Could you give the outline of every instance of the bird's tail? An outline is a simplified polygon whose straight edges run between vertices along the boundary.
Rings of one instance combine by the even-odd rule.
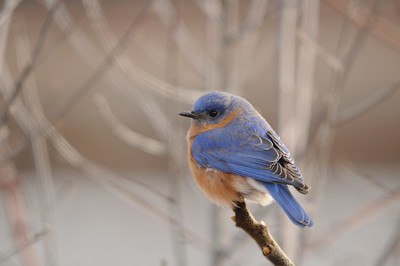
[[[289,190],[287,185],[283,184],[269,183],[264,183],[265,188],[266,187],[270,194],[285,212],[292,222],[301,227],[308,226],[310,227],[314,224],[308,215],[299,203],[294,197]]]

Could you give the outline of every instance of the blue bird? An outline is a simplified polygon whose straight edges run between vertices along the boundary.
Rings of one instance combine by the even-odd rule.
[[[292,185],[296,190],[303,194],[308,194],[309,186],[305,184],[303,178],[290,153],[279,137],[268,123],[254,108],[248,101],[241,97],[224,92],[215,91],[201,96],[194,104],[191,111],[181,112],[180,115],[191,118],[191,125],[187,134],[188,148],[188,160],[190,169],[199,187],[208,198],[220,205],[233,207],[236,202],[241,202],[245,198],[259,203],[264,206],[275,200],[291,220],[295,224],[301,227],[314,225],[312,221],[305,211],[289,190],[288,185]]]

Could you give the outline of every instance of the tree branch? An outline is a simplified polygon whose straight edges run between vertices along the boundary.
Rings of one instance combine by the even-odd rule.
[[[264,256],[272,263],[277,266],[293,266],[295,265],[287,256],[279,246],[268,230],[268,228],[263,221],[259,222],[255,219],[249,211],[244,201],[240,202],[235,202],[235,206],[233,209],[236,215],[231,218],[235,223],[237,227],[241,228],[254,239],[259,246]]]

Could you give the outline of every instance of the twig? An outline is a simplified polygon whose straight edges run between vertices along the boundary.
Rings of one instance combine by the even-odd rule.
[[[237,227],[241,228],[255,240],[259,246],[264,256],[272,263],[277,266],[285,266],[289,265],[294,266],[294,264],[287,256],[279,246],[275,240],[270,233],[267,227],[262,220],[261,222],[256,221],[249,211],[244,201],[241,202],[235,202],[235,206],[233,209],[235,216],[231,218],[233,219]]]
[[[130,57],[128,53],[123,51],[114,54],[114,59],[117,67],[129,76],[136,80],[139,83],[145,86],[163,96],[171,98],[188,103],[191,103],[197,99],[201,95],[198,91],[188,88],[177,86],[176,87],[150,74],[138,66],[129,59]],[[105,50],[111,50],[114,45],[118,43],[118,39],[113,32],[106,19],[104,18],[103,11],[98,0],[85,0],[83,1],[87,14],[100,41]]]
[[[33,67],[36,62],[41,51],[43,47],[45,39],[52,21],[53,16],[55,12],[59,6],[61,0],[57,0],[54,4],[49,10],[46,17],[39,34],[29,60],[22,71],[15,84],[14,89],[10,96],[6,100],[3,106],[0,111],[0,126],[5,121],[8,115],[10,107],[14,102],[22,88],[23,83],[32,71]]]
[[[312,241],[307,245],[305,250],[310,251],[315,248],[330,242],[336,237],[337,237],[368,221],[373,217],[384,210],[391,204],[397,201],[400,197],[400,187],[398,187],[390,191],[386,194],[375,200],[370,203],[366,204],[359,209],[352,212],[346,217],[331,226],[326,231],[326,232],[316,239]]]
[[[20,253],[25,249],[32,246],[32,245],[37,243],[41,238],[46,236],[49,232],[49,228],[45,227],[44,229],[34,235],[30,240],[25,243],[23,243],[17,248],[11,251],[6,253],[5,252],[1,252],[3,253],[0,257],[0,264],[3,265],[3,263],[11,261],[12,257],[19,253]],[[14,263],[17,265],[20,265],[16,263]]]
[[[137,28],[143,21],[143,19],[147,11],[150,6],[150,2],[146,2],[141,8],[138,14],[134,18],[129,26],[125,31],[118,43],[115,44],[107,55],[101,62],[95,71],[81,84],[78,89],[74,90],[69,96],[66,96],[66,99],[58,108],[52,115],[49,120],[54,121],[59,119],[74,105],[95,85],[95,83],[99,81],[101,77],[113,64],[115,58],[115,54],[119,53],[125,46],[129,40],[131,32]]]
[[[393,24],[388,20],[384,17],[377,14],[373,14],[373,19],[376,20],[373,27],[369,28],[370,33],[382,41],[388,44],[397,50],[397,52],[400,47],[400,32],[397,26]],[[323,0],[328,4],[337,10],[344,15],[348,16],[352,21],[361,27],[364,27],[366,21],[370,19],[371,14],[369,14],[369,10],[362,4],[358,5],[356,9],[347,12],[347,8],[346,6],[349,1],[347,0]],[[384,2],[383,0],[379,2]]]
[[[250,5],[246,22],[249,26],[244,28],[252,28],[252,32],[248,34],[244,34],[242,39],[238,43],[238,47],[235,52],[233,56],[233,65],[229,77],[227,88],[231,93],[237,94],[241,91],[247,80],[249,80],[252,73],[250,70],[257,53],[256,53],[259,42],[262,32],[261,30],[257,31],[253,30],[255,27],[259,28],[263,24],[265,15],[267,11],[268,1],[253,0]]]
[[[192,64],[196,70],[200,73],[202,73],[207,65],[215,64],[208,56],[201,53],[201,50],[198,46],[195,39],[192,35],[189,29],[182,23],[176,28],[172,34],[173,38],[179,47]],[[156,13],[160,18],[163,23],[168,27],[177,15],[177,11],[171,1],[167,0],[161,0],[155,1],[153,7]]]
[[[360,116],[361,116],[389,98],[393,94],[400,90],[400,81],[398,81],[386,88],[379,90],[367,98],[351,106],[344,110],[339,113],[338,118],[336,122],[339,125],[346,123]]]
[[[161,142],[156,140],[140,134],[130,129],[119,121],[112,112],[110,107],[105,97],[101,94],[97,94],[94,98],[96,104],[100,113],[104,119],[106,123],[116,136],[117,136],[123,141],[130,146],[139,148],[143,151],[153,155],[160,156],[165,154],[166,150],[165,145]]]
[[[341,61],[334,55],[329,52],[324,48],[313,38],[307,33],[300,29],[296,31],[296,35],[301,43],[305,44],[306,45],[316,53],[331,67],[336,71],[343,71],[344,67]]]
[[[146,82],[140,82],[140,80],[134,78],[132,73],[127,71],[126,67],[121,68],[125,63],[118,58],[121,58],[114,53],[113,63],[123,71],[118,71],[114,68],[109,68],[105,76],[105,81],[113,88],[115,88],[124,94],[143,110],[149,121],[159,134],[162,139],[165,138],[165,132],[169,132],[170,126],[167,119],[155,99],[144,90],[138,89],[142,86],[149,88],[153,85]],[[80,29],[76,29],[72,35],[67,36],[70,42],[78,53],[88,64],[98,69],[94,72],[100,71],[102,63],[101,59],[103,56]],[[55,19],[59,26],[64,31],[69,30],[70,26],[74,21],[68,10],[62,4],[55,15]],[[59,105],[69,107],[67,103],[73,95],[81,93],[80,89],[86,89],[83,85],[78,88],[74,89],[70,96],[63,100]],[[59,108],[50,112],[51,122],[55,123],[61,116],[54,113],[62,113]],[[122,38],[121,38],[109,46],[110,51],[121,44]],[[45,4],[49,9],[54,0],[45,0]],[[108,45],[109,40],[99,42]],[[108,32],[103,28],[102,33]],[[103,36],[101,33],[99,36]],[[95,73],[92,75],[98,75]]]
[[[29,232],[28,220],[26,207],[23,195],[22,196],[21,180],[13,163],[9,161],[5,161],[0,164],[0,187],[2,190],[4,197],[4,202],[8,219],[13,231],[15,242],[20,254],[22,265],[38,266],[40,264],[37,251],[35,247],[30,245],[26,246],[26,244],[31,242],[31,236]]]
[[[399,220],[396,225],[393,231],[393,233],[388,241],[388,243],[384,246],[382,250],[382,254],[378,257],[378,259],[374,265],[376,266],[380,266],[387,265],[387,263],[390,259],[392,257],[398,256],[398,250],[400,246],[400,220]]]
[[[0,12],[0,79],[1,77],[3,72],[3,68],[5,60],[5,56],[4,55],[7,44],[9,28],[10,28],[12,14],[20,2],[20,0],[8,0],[3,3],[3,6]]]
[[[58,265],[57,252],[57,247],[54,234],[55,230],[55,211],[54,207],[55,203],[54,196],[54,190],[53,179],[51,171],[51,166],[48,148],[46,140],[43,135],[38,137],[31,139],[33,153],[37,176],[39,182],[40,188],[39,198],[43,215],[44,223],[48,225],[52,228],[44,238],[44,246],[47,264],[55,266]],[[43,114],[43,111],[38,93],[36,82],[32,73],[26,80],[23,86],[23,91],[27,108],[32,114],[32,118],[35,119]],[[15,35],[17,62],[21,68],[26,64],[31,52],[30,46],[24,21],[22,20],[16,20],[16,26]]]
[[[296,93],[297,89],[295,85],[296,79],[296,54],[297,50],[296,45],[296,32],[298,16],[299,16],[297,1],[289,0],[284,0],[282,7],[282,14],[280,18],[280,28],[278,62],[279,62],[278,71],[278,130],[282,138],[291,151],[292,154],[296,157],[298,143],[300,142],[298,131],[297,111],[296,106],[299,105],[297,97],[293,97]],[[282,238],[282,245],[290,256],[294,256],[298,245],[296,228],[293,227],[288,219],[283,218],[280,227]],[[285,217],[282,212],[280,217]]]

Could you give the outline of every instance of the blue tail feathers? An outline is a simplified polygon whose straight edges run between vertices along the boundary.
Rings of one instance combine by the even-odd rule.
[[[294,197],[289,190],[287,185],[283,184],[271,183],[263,183],[265,187],[266,187],[270,194],[285,212],[292,222],[301,227],[309,226],[310,227],[314,224],[308,215],[299,203]]]

